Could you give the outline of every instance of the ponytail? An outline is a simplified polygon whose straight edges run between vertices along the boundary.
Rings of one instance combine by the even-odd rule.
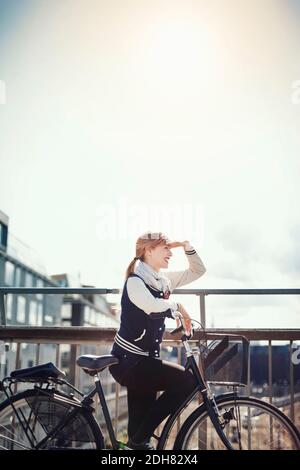
[[[134,273],[134,269],[136,261],[140,258],[136,257],[131,261],[131,262],[128,267],[126,271],[125,280],[127,280],[130,274]]]

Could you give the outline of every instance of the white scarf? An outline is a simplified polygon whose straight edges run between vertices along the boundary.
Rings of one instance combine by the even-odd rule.
[[[140,260],[135,266],[134,273],[141,277],[145,282],[148,285],[160,291],[166,292],[170,290],[171,282],[163,273],[155,271],[150,265]]]

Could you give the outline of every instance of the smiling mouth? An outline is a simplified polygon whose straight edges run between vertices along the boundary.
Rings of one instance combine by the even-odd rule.
[[[169,260],[169,258],[164,258],[167,263]]]

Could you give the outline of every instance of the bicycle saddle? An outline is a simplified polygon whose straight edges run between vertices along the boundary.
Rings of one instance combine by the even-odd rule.
[[[117,357],[110,355],[99,356],[93,355],[83,355],[78,357],[76,361],[78,366],[84,369],[83,370],[91,375],[94,375],[99,372],[112,365],[115,365],[119,363],[119,359]]]
[[[55,378],[53,379],[61,378],[65,378],[66,374],[62,371],[57,368],[52,362],[48,362],[50,363],[45,363],[40,365],[27,368],[19,369],[11,372],[10,377],[22,381],[30,381],[37,382],[45,380],[49,378]]]

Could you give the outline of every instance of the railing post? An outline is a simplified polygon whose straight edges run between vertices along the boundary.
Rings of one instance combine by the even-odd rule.
[[[198,449],[200,450],[207,449],[207,422],[205,421],[198,429]],[[205,294],[201,292],[200,297],[200,320],[202,328],[205,329],[206,327],[206,322],[205,301]],[[202,364],[201,357],[199,354],[199,368],[201,368],[203,374],[205,373],[202,369]],[[198,403],[200,404],[200,393],[199,395],[199,399]],[[206,345],[207,344],[205,340],[205,347]]]
[[[251,342],[249,342],[248,359],[248,364],[247,389],[247,393],[249,397],[251,394]],[[251,431],[252,431],[251,427],[250,414],[250,407],[247,407],[247,431],[248,437],[247,435],[248,445],[247,450],[251,450],[252,442],[252,436]]]
[[[272,360],[272,340],[269,340],[268,345],[268,370],[269,396],[269,402],[272,403],[273,399],[273,383],[272,385],[273,379]]]
[[[20,362],[20,355],[21,343],[19,342],[17,342],[16,356],[15,361],[15,369],[19,369],[21,365]],[[18,393],[17,392],[18,384],[17,380],[14,384],[13,391],[14,389],[14,394]]]
[[[6,353],[6,346],[5,342],[0,340],[0,379],[2,379],[2,367],[4,370],[5,365]]]
[[[40,343],[37,343],[36,346],[36,350],[35,365],[38,365],[39,364],[40,356]]]
[[[0,326],[6,326],[6,317],[5,300],[5,294],[0,294]]]
[[[56,345],[56,365],[59,369],[60,367],[60,345],[58,342]]]
[[[76,362],[76,358],[78,357],[80,349],[80,344],[71,344],[70,349],[70,356],[69,373],[69,377],[70,383],[76,386],[77,388],[79,385],[79,371]]]
[[[204,329],[206,326],[206,320],[205,303],[205,295],[206,294],[202,293],[200,295],[200,321]]]
[[[272,403],[273,401],[273,372],[272,365],[273,367],[272,354],[272,340],[269,340],[268,345],[268,368],[269,396],[269,402]],[[272,416],[270,416],[269,423],[269,427],[270,441],[273,446],[273,420]]]
[[[294,365],[292,360],[293,348],[293,340],[290,340],[290,393],[291,397],[290,406],[290,416],[292,421],[295,422],[295,406],[294,387]]]
[[[180,343],[179,346],[177,348],[177,362],[181,367],[182,357],[182,348]],[[178,433],[180,429],[181,423],[180,414],[179,416],[176,421],[177,421],[177,433]]]
[[[114,429],[116,437],[118,436],[119,418],[119,408],[120,390],[120,384],[116,382],[115,397],[115,429]]]

